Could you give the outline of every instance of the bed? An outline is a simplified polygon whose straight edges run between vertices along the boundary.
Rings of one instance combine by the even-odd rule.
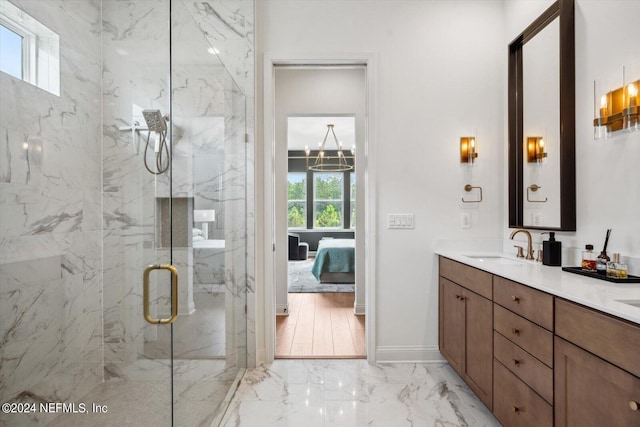
[[[312,273],[316,279],[322,283],[355,283],[355,239],[322,239],[319,243],[316,255],[312,269]]]

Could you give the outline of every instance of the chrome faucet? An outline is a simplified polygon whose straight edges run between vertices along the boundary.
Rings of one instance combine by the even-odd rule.
[[[525,258],[528,260],[534,260],[532,242],[532,237],[529,231],[522,229],[515,229],[511,234],[509,239],[513,239],[516,234],[521,232],[525,234],[527,237],[528,241],[527,254]],[[522,250],[521,251],[522,248],[516,245],[513,247],[518,247],[519,249],[518,253],[518,257],[523,257]]]

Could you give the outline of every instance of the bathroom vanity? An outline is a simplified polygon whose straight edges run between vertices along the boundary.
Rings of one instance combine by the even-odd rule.
[[[452,252],[440,252],[439,267],[439,344],[442,355],[505,427],[591,427],[612,426],[623,427],[640,426],[640,284],[613,284],[564,272],[560,269],[497,255],[464,255]]]

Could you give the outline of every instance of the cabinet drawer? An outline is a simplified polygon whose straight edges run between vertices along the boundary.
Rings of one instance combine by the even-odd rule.
[[[494,296],[493,300],[504,307],[534,322],[548,330],[553,331],[553,296],[518,283],[496,276],[494,276]]]
[[[494,413],[500,422],[506,427],[553,427],[553,408],[525,384],[516,377],[499,362],[494,359]]]
[[[556,334],[573,343],[603,358],[635,375],[640,377],[640,327],[613,317],[561,299],[556,297]]]
[[[534,357],[498,333],[494,331],[494,357],[516,376],[544,398],[548,403],[553,404],[553,370],[545,365]]]
[[[550,367],[553,367],[553,334],[545,329],[522,317],[517,315],[494,303],[494,329]]]
[[[444,277],[452,281],[489,299],[492,299],[492,282],[493,282],[491,274],[467,265],[443,257],[439,257],[439,274]]]

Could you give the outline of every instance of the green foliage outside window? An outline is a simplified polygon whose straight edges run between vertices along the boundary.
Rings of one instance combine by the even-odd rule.
[[[341,214],[336,208],[333,204],[328,204],[325,209],[318,213],[316,219],[316,226],[325,228],[332,227],[339,227],[342,223],[341,218]]]
[[[306,228],[306,173],[289,173],[288,178],[288,228]]]
[[[350,182],[351,186],[350,191],[350,201],[351,211],[350,224],[351,228],[355,228],[356,222],[356,177],[355,173],[350,173]]]
[[[342,174],[327,174],[316,174],[315,181],[315,191],[314,198],[318,200],[341,200],[342,198],[343,185]]]
[[[303,208],[299,209],[298,210],[299,206],[294,203],[289,205],[288,220],[288,227],[293,228],[301,228],[305,226],[306,220],[305,214]]]
[[[289,180],[288,185],[288,200],[304,200],[306,196],[306,184],[305,180],[293,181]]]
[[[342,219],[343,201],[343,183],[344,175],[341,173],[316,173],[314,176],[314,210],[315,216],[314,228],[335,228],[342,227],[343,223]]]

